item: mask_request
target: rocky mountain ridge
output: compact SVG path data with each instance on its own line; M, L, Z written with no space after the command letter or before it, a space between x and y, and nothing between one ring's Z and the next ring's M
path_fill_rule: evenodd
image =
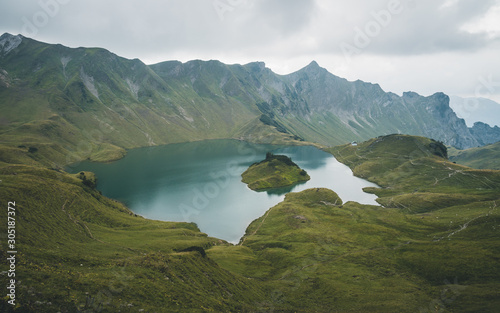
M336 145L355 140L359 141L385 134L400 133L430 137L461 149L474 147L500 140L500 132L486 125L470 129L449 107L449 97L440 92L426 98L410 91L400 96L383 90L379 85L359 81L351 82L330 73L314 61L299 71L286 75L277 75L259 61L243 65L227 65L216 60L207 61L195 60L184 63L172 60L148 66L138 59L128 60L101 48L73 48L40 42L18 35L3 34L0 38L0 107L2 111L1 135L3 144L13 147L33 145L43 154L59 155L60 160L73 152L72 159L102 159L110 151L117 156L120 149L204 139L232 138L271 143L290 143L301 141L316 142L325 145Z

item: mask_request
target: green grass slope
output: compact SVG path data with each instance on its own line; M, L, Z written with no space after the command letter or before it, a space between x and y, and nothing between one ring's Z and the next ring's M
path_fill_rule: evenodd
M37 149L37 153L26 155L45 166L62 168L69 163L81 160L109 161L122 157L127 149L145 146L209 139L236 138L255 141L294 142L292 135L281 132L259 121L260 113L253 98L247 96L239 84L229 84L222 89L213 76L229 67L221 63L202 63L188 76L162 78L153 69L162 74L161 67L149 66L136 59L132 60L122 58L104 49L94 48L70 48L59 45L51 45L20 36L21 43L7 53L0 52L0 109L1 113L0 132L0 150L10 153L21 147Z
M463 165L478 169L489 169L500 170L500 142L482 147L467 149L466 150L450 149L450 160Z
M121 204L102 196L85 181L93 182L90 173L71 175L61 172L22 165L12 165L0 168L0 198L6 201L16 201L16 247L17 253L16 274L17 285L16 292L17 306L15 310L8 303L3 295L0 304L0 312L137 312L142 309L146 312L200 312L249 311L257 300L265 296L262 287L246 278L223 269L205 255L204 249L226 243L201 233L195 224L152 221L136 216ZM0 212L0 234L6 235L6 209ZM2 287L6 285L7 262L1 262L0 267ZM6 238L2 237L0 255L4 261L7 256Z
M239 246L231 247L212 247L207 254L228 270L264 281L274 287L273 302L262 304L268 311L304 312L495 312L500 305L500 270L497 265L500 258L499 222L500 184L500 172L475 170L454 164L446 159L446 151L443 145L427 138L397 135L391 135L373 139L355 146L347 145L329 149L338 159L351 167L355 173L378 183L382 188L367 188L379 196L379 200L384 206L361 205L354 202L343 203L333 191L315 188L298 193L289 193L283 202L272 208L250 225Z
M455 164L437 155L442 155L442 146L427 138L396 135L391 135L370 140L357 146L346 145L330 149L337 159L351 167L356 175L367 178L383 187L366 189L380 196L378 201L387 208L397 208L405 214L404 220L411 223L409 228L399 225L393 225L413 236L419 236L421 240L407 247L398 262L402 267L410 270L432 286L436 286L445 279L456 278L466 288L449 306L442 302L441 307L454 308L450 311L465 312L484 311L493 312L500 301L497 284L500 273L492 264L500 257L500 243L498 239L498 204L500 200L500 171L476 170Z
M242 182L246 183L250 189L257 191L266 189L283 187L292 185L310 180L310 176L288 157L283 155L274 155L270 153L266 153L266 159L260 162L252 164L242 175Z
M136 216L121 204L106 198L93 188L95 182L92 173L67 174L60 171L21 164L3 164L0 168L0 197L6 201L16 201L17 297L19 307L13 309L2 296L1 312L193 312L489 312L495 312L500 304L499 281L500 242L499 235L500 172L470 169L453 163L444 158L446 151L440 143L421 137L393 135L373 139L355 146L347 145L329 149L339 160L349 165L355 173L378 183L381 188L368 188L377 195L382 206L361 205L355 202L344 203L332 190L316 188L286 195L285 200L251 223L238 246L202 234L194 224L153 221ZM7 263L2 262L0 268L2 283L6 278ZM5 259L7 249L4 237L0 257ZM6 234L6 223L1 223L0 234ZM1 210L0 219L6 221L6 210Z
M273 289L271 302L262 304L262 311L299 312L495 312L499 304L498 281L500 274L496 266L499 254L499 244L495 227L499 216L495 200L468 206L454 206L429 214L409 214L400 209L363 205L353 202L344 203L330 190L313 188L299 193L287 194L285 201L272 208L249 226L241 246L231 247L214 247L208 250L208 255L227 269L268 283Z

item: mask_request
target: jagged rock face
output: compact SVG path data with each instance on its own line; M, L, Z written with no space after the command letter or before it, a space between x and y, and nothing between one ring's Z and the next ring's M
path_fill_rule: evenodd
M22 41L22 37L19 35L16 36L6 33L1 36L0 37L0 55L5 55L7 54L12 50L16 48L20 45Z
M424 97L412 92L404 93L402 97L383 91L378 84L371 84L360 81L350 82L331 74L313 62L305 68L295 73L289 75L284 78L292 87L300 99L305 102L310 111L319 114L331 113L346 121L352 121L357 124L363 123L365 128L371 128L372 134L406 133L434 138L459 148L467 148L476 146L480 143L467 127L464 121L458 118L454 112L449 106L449 97L441 92L429 97ZM486 134L490 131L485 129Z
M227 65L217 61L204 61L196 60L185 63L169 61L147 66L139 60L127 60L103 49L69 48L59 45L50 45L19 36L5 34L0 37L0 97L12 99L12 94L18 94L16 101L23 102L19 95L39 99L42 94L48 104L47 113L60 115L77 128L83 130L90 125L87 120L96 120L96 116L104 116L116 131L105 137L109 142L126 148L153 143L166 143L209 138L240 138L242 132L247 134L250 124L257 129L265 124L272 126L271 131L286 133L294 137L327 145L335 145L395 133L425 136L459 148L474 147L500 139L498 130L483 124L471 129L449 108L449 97L439 92L426 98L410 91L401 96L383 91L379 85L359 81L351 82L330 73L313 61L303 69L288 75L276 75L260 61L243 65ZM28 87L29 93L15 92L23 84ZM11 101L0 105L16 105ZM30 115L30 121L37 118ZM37 108L39 113L45 108Z
M478 145L487 145L498 142L500 141L500 127L496 126L492 128L488 124L480 122L476 122L472 128L471 127L471 132L478 140Z
M437 139L447 144L461 149L473 147L479 144L475 136L473 136L467 127L464 120L458 118L453 110L449 106L449 97L442 93L437 93L429 97L422 97L412 93L411 97L407 94L403 95L403 99L408 102L412 102L412 104L419 107L417 112L423 110L423 112L419 112L421 117L417 120L420 125L420 130L422 135L428 137ZM425 117L426 113L430 114L430 117Z

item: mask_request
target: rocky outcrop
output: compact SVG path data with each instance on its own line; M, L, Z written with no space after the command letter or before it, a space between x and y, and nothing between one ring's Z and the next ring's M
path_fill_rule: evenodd
M477 139L478 143L480 146L492 144L500 141L500 129L498 126L490 127L488 124L480 122L476 122L472 128L471 127L471 132L473 136Z

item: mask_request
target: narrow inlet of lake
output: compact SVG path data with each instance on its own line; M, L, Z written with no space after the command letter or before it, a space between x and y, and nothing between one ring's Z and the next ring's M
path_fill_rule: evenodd
M376 205L376 196L362 191L363 187L377 187L377 185L354 176L349 168L339 162L330 154L311 146L283 146L254 144L236 140L210 140L136 149L130 151L123 159L110 163L81 162L68 168L68 172L92 171L98 176L98 189L106 196L123 202L134 212L147 218L166 221L193 222L204 232L210 236L237 243L244 234L247 227L252 221L261 216L270 208L283 200L285 193L300 191L310 188L324 187L335 191L344 202L355 201L364 204ZM266 152L287 155L310 175L311 181L289 188L260 192L251 191L241 180L241 174L253 163L264 159Z

